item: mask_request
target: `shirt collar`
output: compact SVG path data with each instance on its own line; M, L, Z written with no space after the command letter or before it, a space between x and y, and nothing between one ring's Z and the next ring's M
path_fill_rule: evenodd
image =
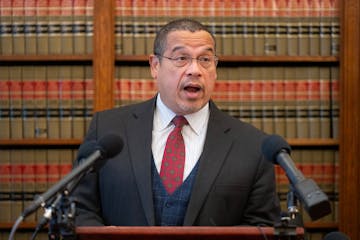
M184 116L187 120L190 126L194 132L198 135L202 132L207 124L210 112L209 111L209 104L208 102L205 106L198 111L194 113L190 114ZM169 126L172 120L176 115L173 111L166 106L161 99L160 94L158 94L156 104L155 114L154 117L156 122L157 120L159 128L158 130L162 130Z

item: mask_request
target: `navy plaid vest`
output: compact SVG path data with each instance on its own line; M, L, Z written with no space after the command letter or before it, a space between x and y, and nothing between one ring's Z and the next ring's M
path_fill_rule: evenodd
M191 193L192 187L194 182L198 167L198 162L194 167L191 172L185 180L182 185L175 190L172 195L169 195L164 187L159 174L155 166L154 161L152 161L152 184L153 196L155 215L155 226L182 226L186 212Z

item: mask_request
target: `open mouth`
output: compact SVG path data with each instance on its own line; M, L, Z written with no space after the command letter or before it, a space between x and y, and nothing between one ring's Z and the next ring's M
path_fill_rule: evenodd
M200 87L196 86L186 86L184 89L185 91L194 93L199 91L202 89Z

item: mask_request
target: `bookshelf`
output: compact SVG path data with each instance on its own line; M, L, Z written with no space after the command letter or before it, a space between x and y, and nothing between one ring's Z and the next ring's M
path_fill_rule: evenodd
M308 147L326 149L339 149L339 213L337 222L316 223L306 223L305 227L313 231L326 229L331 231L337 229L346 233L353 239L359 239L358 227L360 226L360 193L356 190L359 180L360 164L356 156L360 156L360 115L360 92L360 29L352 26L360 26L360 3L356 0L340 1L340 21L341 27L340 44L341 48L339 56L249 56L227 55L220 56L221 65L234 64L282 64L286 65L311 64L339 66L340 72L340 114L339 139L322 139L288 138L290 145L296 148ZM76 64L90 64L93 68L94 96L93 101L93 111L98 111L114 107L114 76L116 64L120 66L128 62L134 65L144 65L147 61L147 55L128 55L116 54L115 49L115 0L94 0L93 29L93 53L77 55L70 54L62 55L47 54L41 55L0 55L0 65L5 64L10 65L35 63L40 65L48 62ZM21 147L53 147L66 146L72 149L81 143L81 139L6 139L0 141L0 147L5 148L10 147L14 148ZM0 223L0 229L9 229L12 224L6 223ZM24 229L32 229L34 223L25 223Z

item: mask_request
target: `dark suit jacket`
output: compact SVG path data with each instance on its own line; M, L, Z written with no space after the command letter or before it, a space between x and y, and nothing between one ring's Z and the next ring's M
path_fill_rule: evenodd
M199 167L184 221L184 225L229 225L273 225L280 215L280 210L275 188L274 169L271 162L264 160L261 151L261 143L265 134L248 124L233 118L219 110L211 100L210 105L210 115L206 139L203 151L199 161ZM154 211L151 182L151 169L152 153L151 146L153 119L156 97L149 101L131 106L95 113L86 137L86 141L99 139L108 133L117 134L124 139L124 147L120 154L106 161L105 165L97 172L89 173L81 182L74 193L77 200L77 207L78 215L76 219L77 225L108 225L131 226L149 226L154 225Z

